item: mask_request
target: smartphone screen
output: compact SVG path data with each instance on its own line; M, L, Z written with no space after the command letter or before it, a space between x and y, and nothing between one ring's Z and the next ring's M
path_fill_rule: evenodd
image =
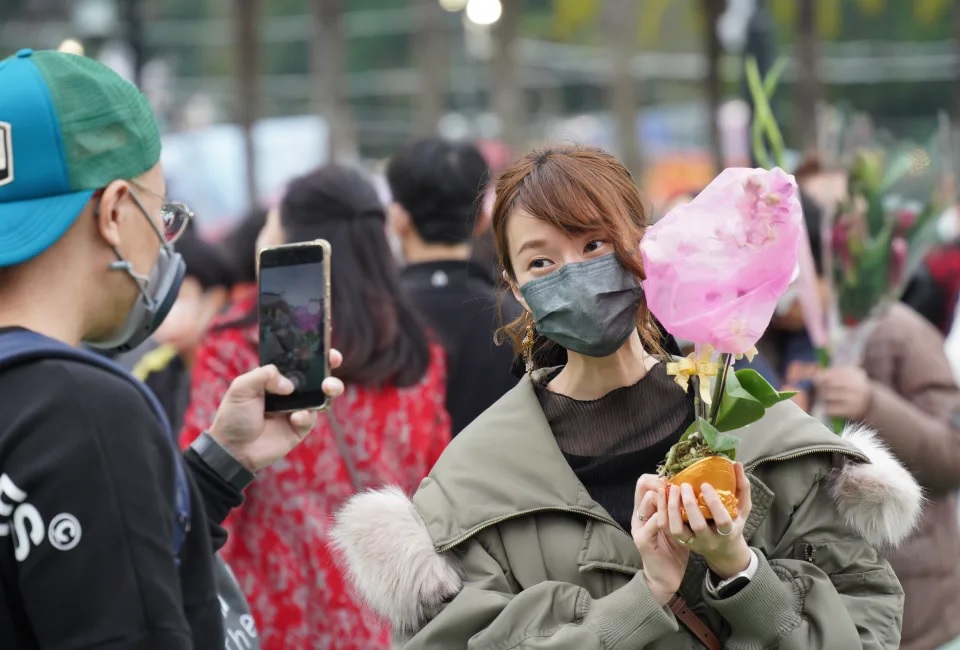
M266 395L266 411L271 412L323 408L327 405L327 399L322 390L322 383L328 374L329 325L328 302L329 272L328 245L317 243L283 246L260 251L259 259L259 352L261 365L273 364L296 385L294 392L289 396Z

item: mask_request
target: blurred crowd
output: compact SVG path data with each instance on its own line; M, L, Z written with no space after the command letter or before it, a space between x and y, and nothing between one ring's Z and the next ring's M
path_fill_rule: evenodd
M332 345L344 359L332 372L345 388L296 446L273 466L260 468L245 490L242 505L222 521L227 540L217 554L233 572L255 622L257 642L263 649L389 649L398 630L361 600L331 547L333 518L353 494L387 485L414 494L454 438L487 412L512 391L529 372L563 366L574 353L533 334L528 294L520 294L517 277L536 270L536 259L525 270L502 258L508 246L504 215L514 208L493 195L493 184L506 165L470 142L431 137L411 142L391 156L382 173L390 194L385 203L368 174L344 164L329 163L291 180L277 203L251 212L223 239L212 243L200 236L201 213L178 233L175 248L185 261L185 278L163 323L142 345L109 355L152 390L184 451L193 450L235 395L232 383L260 366L256 252L263 247L324 239L331 244ZM923 490L926 502L921 522L902 546L866 552L846 537L836 544L868 554L861 577L867 594L888 559L905 593L901 644L910 650L942 648L960 639L960 531L957 524L957 491L960 486L960 391L957 387L960 339L956 310L960 286L960 235L953 235L927 255L898 304L891 304L868 332L860 362L821 368L795 291L785 293L755 358L746 362L778 389L797 391L794 400L803 410L870 426ZM614 465L576 465L593 454L577 450L579 430L562 418L579 411L578 425L608 432L600 398L566 402L545 392L543 383L536 394L555 429L566 458L582 481L602 494ZM827 301L822 250L825 216L836 208L838 198L823 191L823 175L836 173L809 159L796 172L806 228ZM531 170L551 160L594 156L629 185L629 175L609 156L571 149L526 158ZM654 418L651 402L628 413L653 429L690 424L678 403L672 420ZM809 537L788 552L809 565L826 544ZM634 509L631 474L629 498L609 530L628 526L643 508ZM520 176L510 191L538 196L539 171ZM516 560L505 550L469 548L500 568ZM581 550L579 532L574 546L541 550L544 567L564 552ZM648 366L659 388L682 402L686 396ZM690 343L663 338L667 353L687 354ZM826 579L827 566L804 574L811 584ZM653 217L696 197L676 196ZM551 525L567 525L559 516L535 531L541 541ZM663 458L646 448L630 448L648 461ZM645 335L667 334L651 319ZM548 460L531 456L515 460L533 466ZM636 316L629 313L630 341L636 336ZM473 467L474 472L497 474L499 467ZM523 581L507 570L503 585ZM618 410L611 420L633 426ZM950 210L942 218L946 224L959 217ZM0 608L11 605L0 588ZM481 585L489 596L500 588Z

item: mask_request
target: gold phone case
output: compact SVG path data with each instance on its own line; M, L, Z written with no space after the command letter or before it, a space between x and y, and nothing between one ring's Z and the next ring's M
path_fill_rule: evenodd
M259 249L256 256L256 267L258 282L258 322L260 313L259 308L260 294L259 281L261 257L263 253L278 250L319 246L323 252L324 290L323 347L328 357L324 360L326 369L325 378L330 376L330 369L329 354L331 347L331 282L330 263L331 247L328 241L320 239L310 241L266 247ZM286 409L270 412L279 413L290 413L302 410L322 411L328 409L332 400L326 396L322 405L306 409ZM258 362L260 358L259 343L258 343ZM258 342L259 340L259 325L258 327Z

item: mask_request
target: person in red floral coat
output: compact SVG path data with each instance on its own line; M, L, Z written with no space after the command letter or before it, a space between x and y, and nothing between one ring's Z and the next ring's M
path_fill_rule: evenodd
M385 650L390 648L390 627L355 599L326 544L332 515L356 489L396 483L413 493L450 439L450 420L445 408L444 350L431 340L397 286L398 275L385 236L383 210L374 189L357 171L330 165L292 182L278 211L271 212L258 243L262 246L324 238L331 242L333 338L345 361L337 373L348 389L331 407L351 456L349 466L341 453L329 418L322 414L314 431L280 463L262 472L246 491L246 504L224 523L230 537L220 553L233 569L251 605L264 650ZM256 292L254 286L238 296L233 306L214 322L197 355L181 444L188 446L211 419L232 378L258 366Z

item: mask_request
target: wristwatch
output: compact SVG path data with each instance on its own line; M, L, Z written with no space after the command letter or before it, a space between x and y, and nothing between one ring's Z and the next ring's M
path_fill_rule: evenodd
M759 561L756 550L751 549L751 558L747 568L743 571L734 575L729 578L715 582L717 577L709 570L705 580L706 591L712 596L717 599L722 599L731 597L740 591L749 584L758 569Z
M190 446L206 464L223 480L239 491L243 490L255 479L255 475L248 470L208 433L204 431Z

